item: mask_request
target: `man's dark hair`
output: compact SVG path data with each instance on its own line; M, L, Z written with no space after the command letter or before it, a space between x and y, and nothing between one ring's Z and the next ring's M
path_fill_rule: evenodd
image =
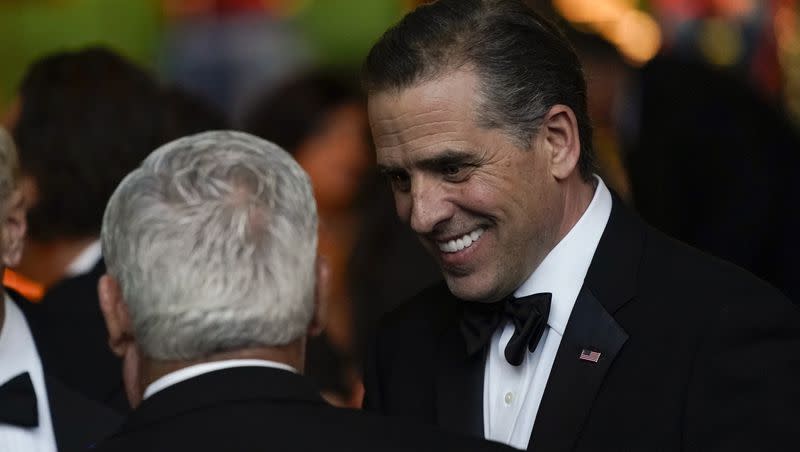
M179 86L174 85L164 88L165 120L164 143L180 138L202 132L228 129L230 125L228 120L224 113L205 99Z
M33 63L23 79L20 90L21 114L12 132L18 145L22 174L33 178L37 186L38 200L28 214L29 234L33 239L44 241L56 238L79 238L98 235L105 206L112 192L125 175L137 166L162 140L164 118L163 101L158 84L149 74L113 52L103 48L89 48L75 52L61 52L49 55Z
M558 103L570 107L576 115L582 151L578 164L582 178L589 180L595 168L592 146L592 131L587 109L586 82L577 55L562 32L518 0L442 0L417 8L384 34L371 50L364 65L363 76L365 87L369 93L388 91L398 92L417 84L437 79L450 70L475 69L480 85L479 125L488 128L501 128L517 140L520 147L527 148L550 107Z
M335 70L319 69L303 73L286 80L254 102L242 119L241 124L242 130L273 142L293 154L305 140L317 133L334 110L348 104L365 102L357 86L345 73Z

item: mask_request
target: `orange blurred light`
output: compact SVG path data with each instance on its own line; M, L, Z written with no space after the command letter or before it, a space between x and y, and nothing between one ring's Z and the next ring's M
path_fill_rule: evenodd
M553 4L563 17L573 23L583 24L615 45L625 57L634 64L641 65L653 58L658 52L661 46L662 40L661 30L655 20L649 15L636 9L636 0L554 0Z
M618 20L624 12L632 7L633 0L554 0L553 4L566 20L577 23L585 23L606 22Z
M774 22L776 41L781 49L787 49L796 44L797 38L797 24L795 12L791 6L784 4L778 7L775 15Z
M650 15L632 8L625 13L605 37L617 46L621 53L635 64L640 65L645 63L657 55L662 43L662 35L658 24Z

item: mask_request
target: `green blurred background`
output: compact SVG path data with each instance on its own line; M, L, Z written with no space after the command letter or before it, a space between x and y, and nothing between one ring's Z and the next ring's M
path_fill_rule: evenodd
M34 59L52 51L100 43L110 46L132 59L152 69L157 70L163 34L179 16L190 16L207 2L186 2L182 12L176 1L148 0L0 0L0 63L0 108L7 106L26 67ZM295 27L313 50L315 59L319 64L356 67L364 56L371 44L385 29L399 18L410 3L399 0L297 0L291 1L261 1L263 12L275 16ZM257 2L238 2L238 6L252 4Z

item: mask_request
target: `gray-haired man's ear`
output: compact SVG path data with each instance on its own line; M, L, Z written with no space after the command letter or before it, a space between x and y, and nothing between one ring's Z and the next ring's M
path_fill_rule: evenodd
M102 276L98 282L98 292L100 304L100 308L106 324L109 336L108 340L109 346L114 354L121 357L125 354L125 350L133 341L133 337L130 316L126 305L123 299L121 289L117 281L111 276L107 274Z
M314 295L315 299L314 306L314 314L308 330L308 336L319 336L324 331L327 324L327 308L329 296L330 284L330 267L327 261L322 257L318 255L316 263L317 282Z
M7 202L6 213L2 226L2 261L5 267L12 267L18 264L21 258L24 246L24 239L27 227L25 204L21 190L17 189L12 193Z
M136 408L141 401L144 389L141 377L141 371L140 352L133 333L131 318L119 284L112 276L106 274L101 277L98 283L98 292L100 303L100 308L104 318L109 335L108 342L112 351L123 360L123 379L127 397L132 407Z

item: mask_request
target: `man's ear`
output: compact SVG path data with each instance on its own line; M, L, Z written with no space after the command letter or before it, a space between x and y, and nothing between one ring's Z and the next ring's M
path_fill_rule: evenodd
M109 346L114 354L120 357L124 356L128 348L134 345L133 336L132 324L129 312L123 298L121 288L118 282L111 276L105 273L98 282L98 292L100 303L100 308L106 324L109 336L108 340Z
M118 282L110 274L104 274L98 282L98 293L100 301L100 306L109 334L109 346L114 354L122 358L122 375L127 398L132 407L136 408L141 402L144 391L142 376L142 357L138 346L135 341L130 314L124 299Z
M23 251L25 234L27 227L25 203L21 189L17 189L9 196L6 213L2 227L2 261L4 266L13 267L19 263Z
M579 129L576 117L572 109L564 105L556 104L550 109L543 119L540 134L549 153L551 174L558 180L567 179L575 170L580 156L581 148Z
M329 265L325 259L318 255L316 263L316 279L317 283L315 288L314 299L314 314L308 329L308 336L319 336L324 331L327 324L327 306L329 297L330 271Z

